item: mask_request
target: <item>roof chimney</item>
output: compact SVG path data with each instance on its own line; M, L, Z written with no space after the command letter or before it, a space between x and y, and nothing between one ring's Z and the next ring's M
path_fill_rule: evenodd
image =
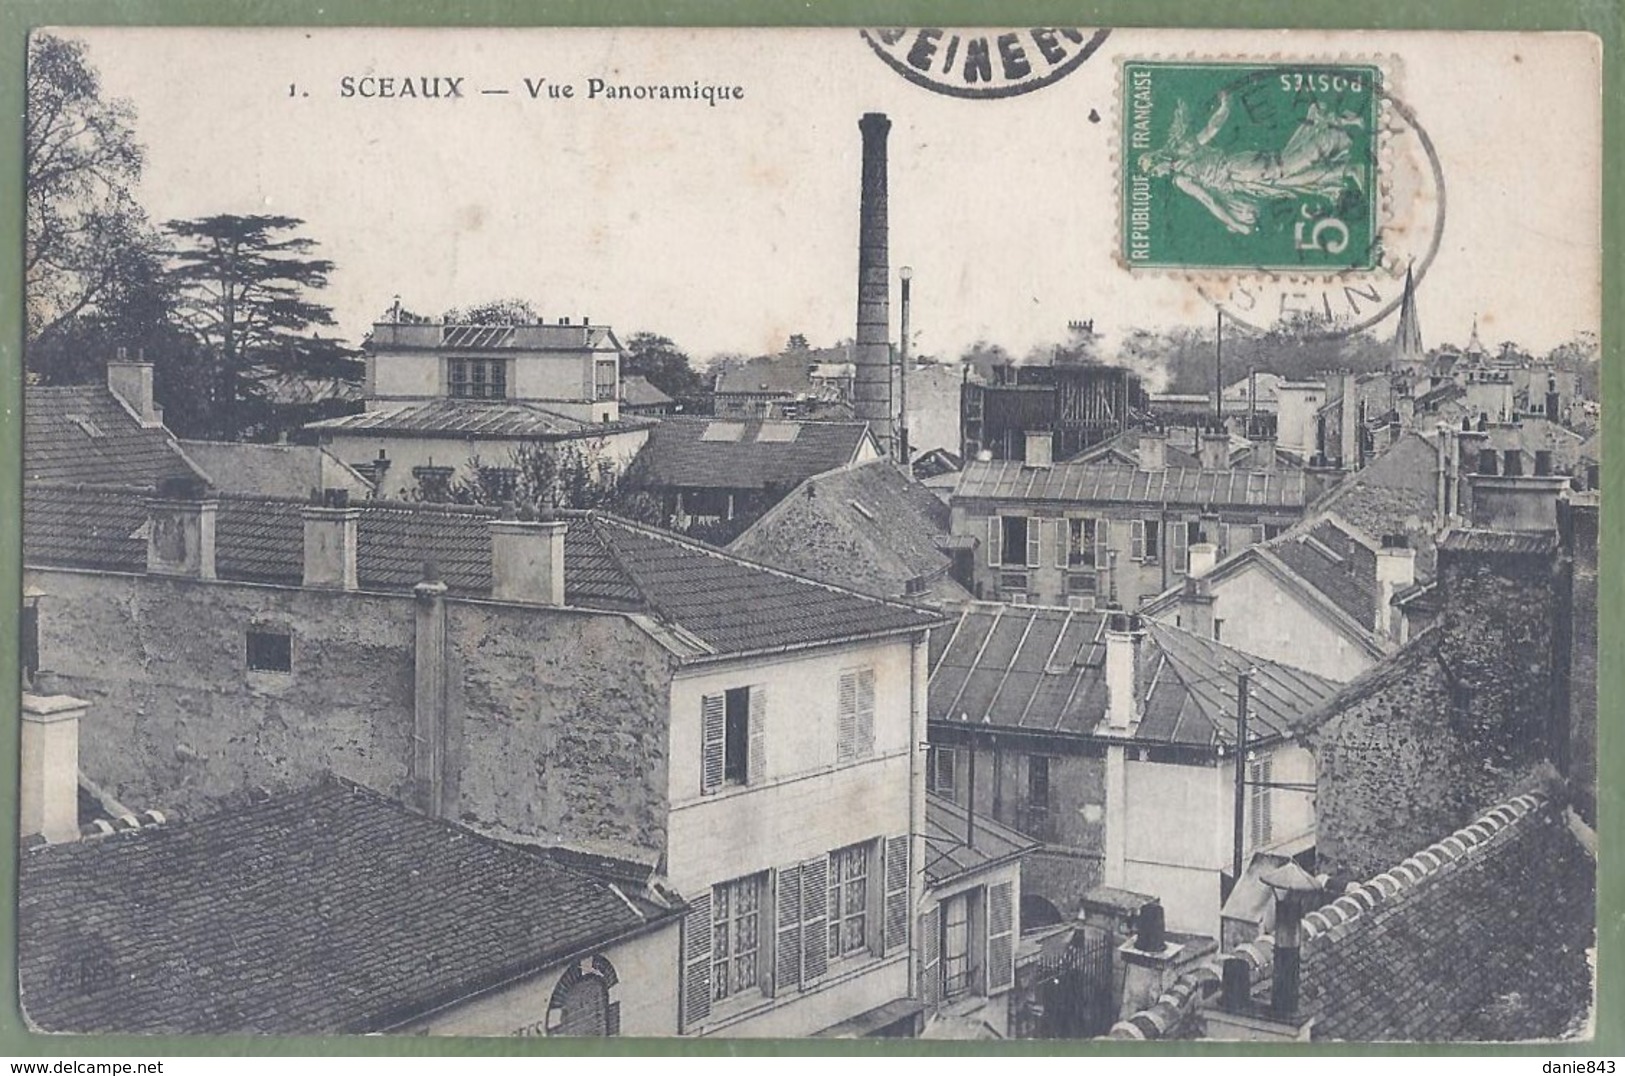
M1230 437L1226 432L1210 432L1202 433L1200 440L1200 465L1203 470L1212 471L1229 470Z
M1165 430L1145 428L1139 432L1137 457L1139 469L1143 471L1160 471L1166 469L1167 434Z
M348 490L330 489L324 492L324 503L320 506L308 506L302 510L304 528L303 551L303 586L352 591L358 589L357 567L358 561L358 525L362 509L348 505Z
M494 520L489 524L492 543L492 596L494 600L560 607L565 604L565 521Z
M1209 541L1190 544L1188 551L1189 562L1188 575L1194 579L1201 579L1210 573L1216 565L1218 550L1218 545Z
M21 701L19 796L19 836L41 835L50 843L70 842L78 838L78 745L80 724L89 703L66 695L41 696L24 694Z
M1188 577L1181 588L1179 608L1180 626L1201 638L1211 638L1213 634L1215 598L1209 582L1204 579Z
M1262 472L1273 473L1277 468L1278 463L1276 438L1271 437L1261 437L1254 442L1255 469Z
M1140 718L1139 676L1141 652L1145 635L1140 616L1133 613L1113 612L1108 615L1105 636L1105 670L1108 699L1107 710L1108 726L1115 730L1126 730L1137 724Z
M1379 586L1379 598L1374 629L1379 634L1397 641L1400 634L1400 618L1392 603L1395 595L1415 584L1415 550L1410 548L1406 535L1395 534L1384 536L1376 557L1376 580Z
M1569 478L1563 475L1496 475L1492 473L1469 476L1471 525L1476 528L1524 532L1548 532L1557 530L1558 499L1569 486Z
M1047 469L1053 465L1053 441L1051 433L1046 430L1027 430L1025 434L1025 446L1024 463L1025 467Z
M148 501L147 571L151 574L210 580L215 579L215 527L218 504L201 481L179 480L160 485L159 496Z
M867 423L883 452L890 456L892 427L891 386L891 348L889 334L889 281L887 139L891 121L882 113L865 113L859 123L862 141L858 290L855 341L856 374L853 389L854 416Z
M156 405L154 395L154 364L142 361L124 361L125 349L119 348L120 359L107 363L107 387L136 417L143 428L154 428L163 426L162 410Z

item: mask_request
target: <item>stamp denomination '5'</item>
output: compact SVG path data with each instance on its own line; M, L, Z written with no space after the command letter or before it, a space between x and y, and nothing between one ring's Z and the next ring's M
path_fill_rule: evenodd
M1134 61L1123 65L1121 170L1122 262L1130 268L1241 269L1341 271L1370 269L1380 257L1377 162L1381 73L1372 65Z

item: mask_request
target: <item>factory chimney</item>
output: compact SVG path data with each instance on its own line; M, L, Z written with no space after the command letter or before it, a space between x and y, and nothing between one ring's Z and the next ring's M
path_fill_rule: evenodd
M853 400L856 418L865 422L886 455L892 452L891 349L889 338L889 281L886 141L891 121L882 113L865 113L859 122L862 144L859 261Z

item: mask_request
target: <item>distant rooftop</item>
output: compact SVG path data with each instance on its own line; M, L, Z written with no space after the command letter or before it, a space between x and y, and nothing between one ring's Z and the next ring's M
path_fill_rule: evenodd
M179 449L167 428L142 426L137 417L104 385L25 386L23 404L23 468L25 481L64 481L153 488L168 478L197 478L200 473Z
M371 351L396 350L494 351L553 350L622 350L609 326L592 325L584 318L556 318L554 323L498 324L448 323L430 320L374 323L366 345Z
M31 1023L48 1032L163 1034L352 1034L382 1031L624 935L658 928L677 912L544 856L423 816L377 794L333 779L306 790L207 817L23 852L19 872L19 978L23 1007ZM80 972L88 966L103 967L111 979L87 985Z
M1102 503L1199 505L1203 506L1300 509L1307 499L1305 474L1299 470L1261 471L1207 471L1199 468L1171 466L1162 470L1147 470L1115 461L1057 463L1049 467L1028 467L1019 461L968 461L954 494L956 500L1057 501L1079 504Z
M639 458L647 465L646 480L650 486L675 489L763 489L774 485L786 490L812 476L859 461L866 443L873 443L865 423L683 417L669 417L653 428Z
M925 873L928 885L940 885L979 871L1007 863L1038 847L1039 843L981 813L968 820L966 809L939 795L927 795L925 823L926 853Z
M321 433L462 438L472 440L506 440L515 439L558 440L592 438L609 433L649 428L647 419L625 419L609 423L594 423L561 414L538 404L520 400L491 400L439 398L432 400L399 404L310 423L304 428Z

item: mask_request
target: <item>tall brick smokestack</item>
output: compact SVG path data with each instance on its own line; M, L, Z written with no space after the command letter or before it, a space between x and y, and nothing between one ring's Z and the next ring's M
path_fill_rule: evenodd
M887 138L891 123L883 113L865 113L859 123L862 139L861 190L858 287L855 349L854 410L857 418L866 422L885 454L892 452L891 353L889 337L889 296Z

